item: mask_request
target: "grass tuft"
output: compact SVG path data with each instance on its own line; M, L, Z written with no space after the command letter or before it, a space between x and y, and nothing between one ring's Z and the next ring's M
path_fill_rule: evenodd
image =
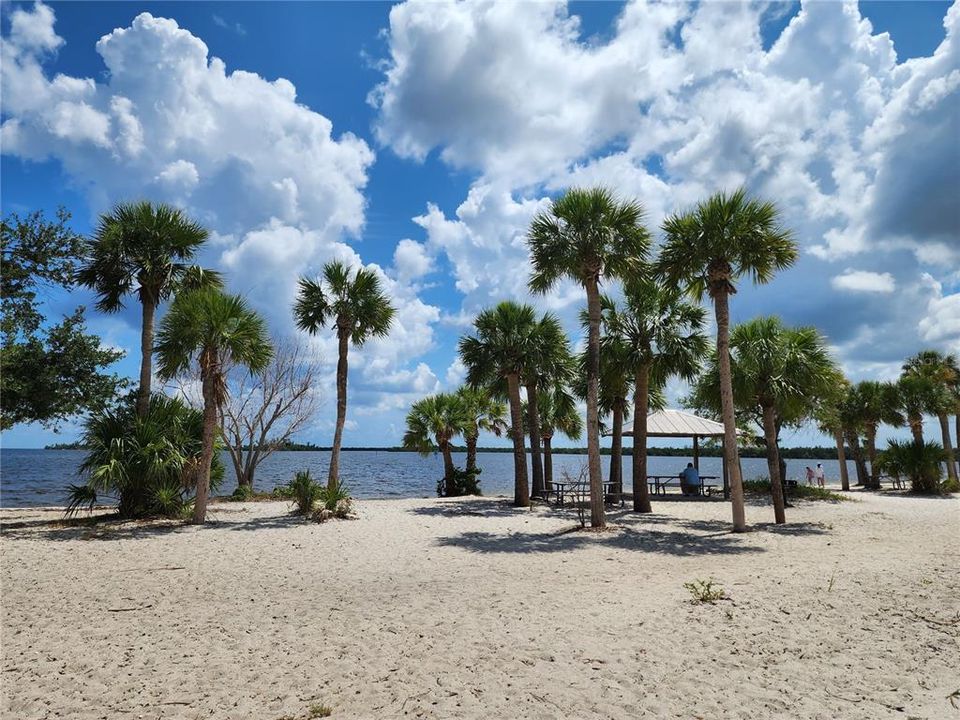
M695 604L707 603L714 604L720 600L729 599L724 590L711 579L698 579L692 582L684 583L684 587L691 593L692 598L691 602Z

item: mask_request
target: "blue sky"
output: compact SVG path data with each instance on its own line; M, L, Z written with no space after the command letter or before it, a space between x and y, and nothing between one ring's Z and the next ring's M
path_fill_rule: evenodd
M68 207L81 233L113 202L143 196L180 204L215 233L202 261L226 271L231 289L246 294L280 336L294 334L289 310L296 279L334 257L374 265L397 300L400 315L391 340L353 353L347 445L395 444L409 403L427 393L455 386L462 377L454 346L478 309L506 297L528 300L559 314L574 337L581 292L567 285L545 298L528 298L523 230L534 212L567 186L602 182L645 203L653 229L664 215L718 189L742 185L779 203L801 246L801 261L764 288L742 287L733 304L734 320L774 312L790 323L818 325L851 378L895 376L902 358L924 346L960 351L960 218L958 214L960 9L945 2L913 2L658 5L606 3L451 4L445 3L3 3L2 212ZM129 350L118 371L135 376L138 313L134 306L113 317L90 313L90 326L110 344ZM22 426L3 434L5 447L27 447L76 436L76 426L68 423L59 437L40 427ZM329 443L334 411L332 392L304 439ZM79 291L49 295L46 309L55 316L91 299ZM336 356L330 337L310 341L329 375ZM806 430L787 433L788 444L818 441L816 433Z

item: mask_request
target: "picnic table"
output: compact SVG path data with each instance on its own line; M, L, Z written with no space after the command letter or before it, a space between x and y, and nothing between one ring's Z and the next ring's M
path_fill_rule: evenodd
M558 507L563 507L568 499L578 502L589 495L589 482L584 480L553 480L552 485L552 490L548 490L548 497L551 492L555 495ZM623 492L614 492L616 483L604 480L602 487L605 498L614 498L613 502L618 501L623 506Z
M654 495L666 495L668 487L680 487L680 478L676 475L658 475L654 476L648 476L647 480L650 493ZM706 481L717 481L721 479L717 476L700 475L699 495L711 496L720 490L721 486L719 483Z

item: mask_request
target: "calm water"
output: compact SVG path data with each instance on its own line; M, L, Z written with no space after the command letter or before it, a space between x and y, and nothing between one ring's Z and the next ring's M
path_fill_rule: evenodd
M341 473L352 494L360 498L429 497L435 495L437 479L442 475L442 460L439 455L423 458L413 453L364 451L341 453ZM64 504L67 483L79 481L77 469L84 452L73 450L30 450L2 449L0 453L0 507L50 506ZM277 452L267 458L258 469L254 484L258 491L267 491L290 480L296 471L309 468L319 478L325 478L329 460L329 452ZM482 469L481 486L485 495L513 495L512 455L508 453L480 453L477 460ZM823 462L829 483L838 483L839 465L836 460L799 460L787 460L788 478L803 478L805 466ZM684 468L689 459L665 457L649 457L647 472L651 475L674 475ZM564 468L575 477L586 464L586 455L554 455L554 474L558 480ZM748 479L767 475L765 459L743 458L742 463L744 477ZM701 458L701 474L720 476L721 458ZM229 494L237 486L228 457L223 455L227 474L220 494ZM632 464L629 457L624 457L624 473L628 487ZM462 454L455 454L455 463L463 467L465 460ZM605 475L609 466L609 456L603 458ZM853 476L853 465L849 463L849 470Z

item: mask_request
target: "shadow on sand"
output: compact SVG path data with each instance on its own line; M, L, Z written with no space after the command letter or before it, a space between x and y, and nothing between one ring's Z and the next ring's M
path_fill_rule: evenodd
M115 514L102 514L93 516L66 519L61 514L54 518L5 522L0 522L0 536L12 540L46 540L61 541L84 540L125 540L196 531L196 527L184 521L174 520L126 520L118 518ZM240 508L227 510L216 506L208 515L205 527L225 529L232 531L253 531L263 529L280 529L302 524L307 521L302 517L291 514L255 517L242 517L246 512Z

